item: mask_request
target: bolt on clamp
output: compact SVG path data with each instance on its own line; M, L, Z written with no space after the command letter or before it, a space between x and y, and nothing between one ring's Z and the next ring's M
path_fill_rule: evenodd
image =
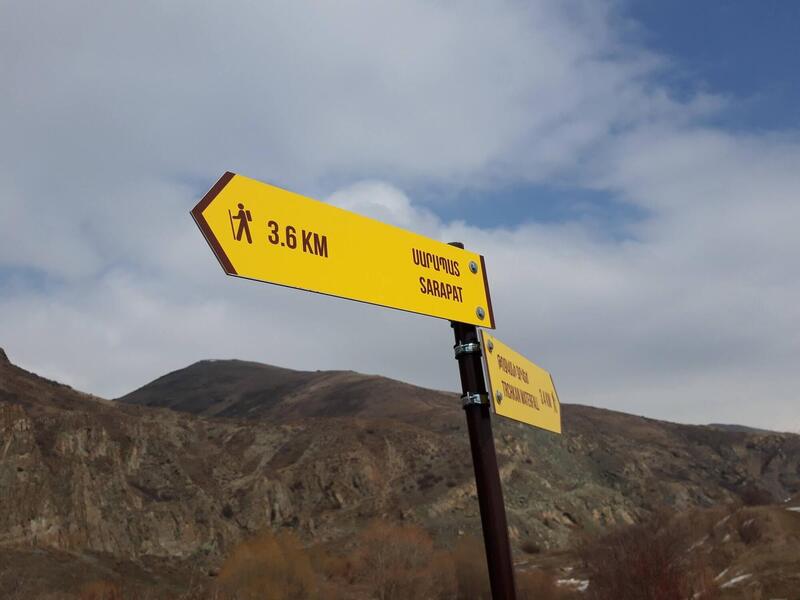
M480 343L474 342L459 344L454 346L455 359L457 359L461 356L465 354L471 354L475 353L480 354L481 350L481 346Z
M461 396L462 403L462 407L466 408L467 406L474 405L489 405L489 399L487 394L468 394Z

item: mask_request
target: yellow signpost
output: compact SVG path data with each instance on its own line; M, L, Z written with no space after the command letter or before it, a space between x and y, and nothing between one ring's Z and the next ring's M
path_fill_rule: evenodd
M560 404L551 375L485 331L481 331L483 355L489 382L489 388L495 413L518 421L556 433L561 433L561 415Z
M495 325L483 256L465 250L460 242L445 244L228 171L190 212L227 274L428 315L451 320L463 392L462 399L470 441L493 600L515 600L514 572L504 503L491 425L489 395L497 414L561 434L560 403L550 375L482 330L479 335L477 326L493 329ZM481 354L490 380L487 392L481 360Z
M483 256L236 174L226 172L192 211L192 215L227 274L321 293L490 328L495 326Z

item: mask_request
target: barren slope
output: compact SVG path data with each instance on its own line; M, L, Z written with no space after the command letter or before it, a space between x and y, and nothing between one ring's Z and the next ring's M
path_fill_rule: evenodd
M153 560L162 565L192 564L212 571L231 544L264 527L293 529L306 540L348 539L374 516L421 523L443 540L479 527L467 436L457 396L354 373L300 373L237 361L205 361L171 374L125 398L132 401L174 407L188 412L101 400L40 378L0 359L0 545L18 553L32 545L84 556L107 556L145 566ZM574 533L638 519L665 505L679 508L719 505L756 486L779 499L800 491L800 438L790 435L754 434L672 424L588 407L564 405L564 436L556 436L503 420L495 420L495 431L514 546L530 539L545 548L567 545Z
M389 418L407 421L419 421L441 411L457 412L458 402L455 395L426 389L382 377L365 375L351 371L296 371L258 363L234 360L206 360L166 375L118 399L125 403L167 408L199 415L239 418L257 418L274 422L281 422L310 417L366 417Z

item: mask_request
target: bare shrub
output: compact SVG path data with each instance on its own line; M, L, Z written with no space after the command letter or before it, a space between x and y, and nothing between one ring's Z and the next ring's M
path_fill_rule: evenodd
M352 557L335 555L326 555L315 561L317 571L322 573L328 578L342 581L351 584L355 581L356 575L356 567Z
M271 532L265 532L237 546L223 564L219 576L219 583L224 592L242 600L291 600L317 598L317 586L316 577L309 558L296 538L290 534L284 533L276 535Z
M686 598L702 598L706 600L712 597L713 591L706 583L706 570L686 552L691 545L694 534L662 514L649 523L621 528L583 546L581 553L590 581L588 597L598 600L682 600Z
M356 567L354 563L355 557L347 552L342 546L326 548L320 544L307 549L313 570L324 580L337 586L354 584L356 577ZM330 593L321 593L319 597L328 598Z
M177 596L152 595L138 596L130 600L165 600L169 597L169 600L238 600L235 595L225 593L217 588L198 584L194 584Z
M123 600L125 597L119 584L107 581L96 581L85 585L80 591L79 596L80 600Z
M432 572L433 585L431 598L442 600L451 600L456 597L457 587L457 583L455 569L455 562L453 556L449 552L443 551L439 551L434 553L432 561Z
M456 585L456 596L458 600L487 600L491 599L490 586L483 542L473 536L466 536L459 539L452 552L455 571Z
M424 530L416 526L400 526L376 520L361 534L354 562L357 581L365 583L372 597L381 600L403 600L411 598L443 598L451 595L455 586L452 563L444 553L437 553L434 549L432 540Z

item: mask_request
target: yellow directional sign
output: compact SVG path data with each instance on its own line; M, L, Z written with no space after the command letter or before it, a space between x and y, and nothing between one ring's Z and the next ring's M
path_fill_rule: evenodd
M481 331L483 355L489 381L489 388L494 410L497 414L560 434L561 430L561 419L560 402L551 375L485 331Z
M490 328L495 326L483 256L233 173L225 173L191 213L227 274L341 297Z

